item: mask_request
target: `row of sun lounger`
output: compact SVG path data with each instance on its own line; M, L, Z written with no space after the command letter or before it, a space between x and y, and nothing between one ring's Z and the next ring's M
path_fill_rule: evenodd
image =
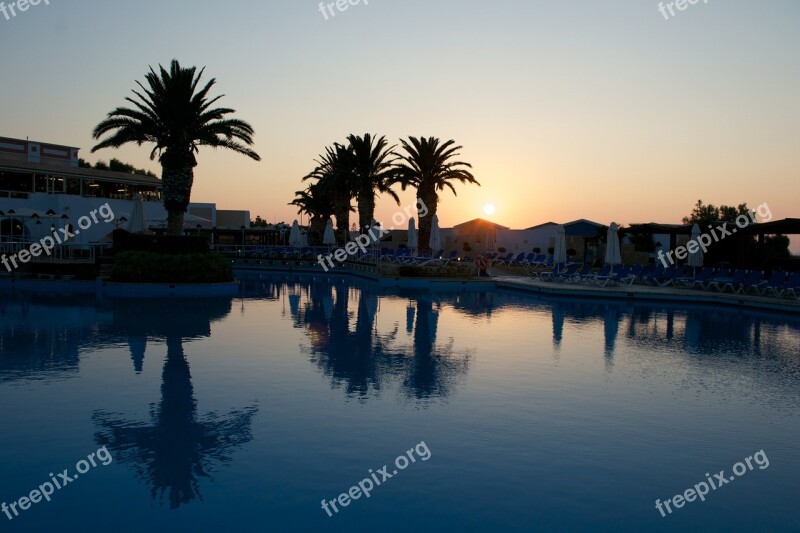
M589 265L564 265L558 264L550 271L532 273L532 277L542 280L573 283L592 283L602 287L612 284L621 284L630 285L634 283L664 287L670 286L739 294L752 294L764 296L789 297L800 299L800 272L789 273L777 270L767 277L763 271L722 268L716 269L708 267L696 269L691 267L672 266L665 269L659 265L637 265L630 267L606 265L600 272L594 273Z
M387 249L381 249L381 261L405 265L409 265L426 266L430 265L439 266L447 266L451 261L458 260L457 252L453 251L448 256L444 257L444 250L440 250L434 254L415 254L411 249L399 249L395 250Z

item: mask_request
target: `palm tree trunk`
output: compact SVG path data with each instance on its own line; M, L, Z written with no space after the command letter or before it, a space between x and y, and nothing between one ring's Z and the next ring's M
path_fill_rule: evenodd
M359 228L360 232L365 233L371 225L374 216L375 204L375 195L372 189L365 191L360 192L357 199L358 203L359 221Z
M429 251L430 247L429 245L431 232L432 220L437 213L438 195L434 189L429 190L418 190L418 197L428 209L428 213L424 217L418 212L419 233L418 236L418 245L420 252Z
M311 219L309 231L309 244L313 246L318 246L322 244L324 235L324 232L327 222L326 220L319 216L315 216Z
M193 182L193 165L186 165L179 168L172 168L162 165L162 191L164 206L168 213L167 226L167 235L182 235L184 216L190 202L191 190Z
M167 212L167 226L166 235L183 235L184 217L184 212L180 210L171 210Z
M344 194L340 192L334 199L335 214L337 230L337 238L342 245L349 240L349 224L350 202L350 193Z

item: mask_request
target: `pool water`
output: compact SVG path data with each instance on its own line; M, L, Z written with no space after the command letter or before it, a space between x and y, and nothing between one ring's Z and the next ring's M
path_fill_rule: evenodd
M795 510L800 459L800 321L792 316L700 306L537 297L514 291L391 290L366 281L322 276L243 274L240 298L138 300L14 293L0 295L0 467L0 502L15 503L19 516L0 514L2 531L646 531L798 531L800 520ZM655 506L704 481L763 450L741 476L663 516ZM20 509L20 499L92 455L95 465L43 500ZM104 449L112 459L103 466Z

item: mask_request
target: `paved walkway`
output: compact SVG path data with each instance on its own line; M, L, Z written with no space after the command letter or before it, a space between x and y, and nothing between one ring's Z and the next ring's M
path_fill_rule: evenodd
M604 298L657 301L662 300L687 302L708 303L775 310L796 313L800 313L800 299L784 298L725 293L695 289L651 286L647 285L623 285L602 287L577 283L551 282L536 280L529 277L498 272L493 278L499 287L522 290L543 294L567 296L571 295Z

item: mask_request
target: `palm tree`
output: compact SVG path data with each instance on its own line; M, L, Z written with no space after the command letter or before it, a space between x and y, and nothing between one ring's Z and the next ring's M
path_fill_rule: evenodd
M324 193L318 183L313 183L306 190L295 192L296 198L288 205L294 205L298 207L298 213L305 213L309 215L309 236L311 245L318 245L322 243L322 239L327 221L334 213L334 208L331 196Z
M148 87L136 81L142 92L132 90L137 99L125 97L136 109L119 107L108 113L107 118L95 127L92 135L97 141L105 134L112 133L92 148L92 152L109 147L118 148L128 143L151 143L155 145L150 154L151 160L158 159L162 167L162 181L164 206L168 213L167 234L178 235L182 234L184 213L189 205L196 161L195 155L201 146L208 146L226 148L260 161L260 156L248 147L252 146L254 130L247 122L225 116L236 111L228 108L210 108L222 95L209 99L207 95L217 80L212 79L197 91L205 68L196 73L196 67L183 68L177 60L172 60L169 72L159 65L160 72L156 73L152 67L145 77Z
M352 191L358 203L359 227L362 232L371 225L374 215L376 197L378 193L387 193L400 205L400 200L396 193L390 189L395 169L393 156L395 146L387 147L388 143L384 136L377 138L368 133L362 137L351 134L347 139L354 159L353 164Z
M442 144L439 139L434 137L424 138L409 137L408 141L401 139L401 143L405 153L398 154L400 161L397 165L393 182L400 184L403 190L410 186L417 189L417 196L424 205L419 212L424 214L423 207L428 209L426 216L419 215L419 246L421 250L428 250L432 219L437 213L439 197L438 192L448 188L456 195L452 181L467 182L481 186L468 169L472 168L469 163L451 160L459 155L460 146L454 146L456 141L450 140Z
M334 145L326 148L326 152L316 160L317 167L302 180L316 179L320 194L328 196L332 202L337 225L337 233L341 242L346 242L349 238L349 214L352 209L351 202L353 187L353 170L354 160L352 150L336 142Z

